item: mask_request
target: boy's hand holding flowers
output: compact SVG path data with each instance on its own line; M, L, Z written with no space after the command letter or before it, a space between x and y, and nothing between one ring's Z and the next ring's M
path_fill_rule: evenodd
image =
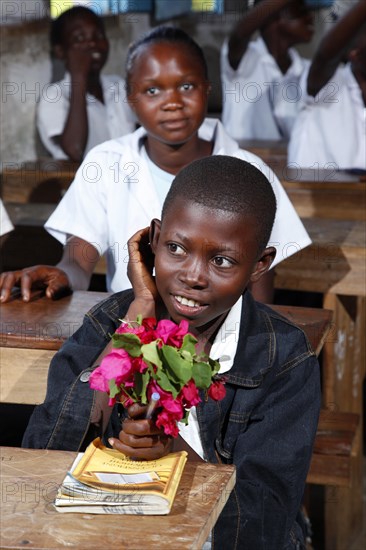
M179 435L178 421L187 424L190 409L201 401L199 390L207 391L208 396L216 400L224 398L225 392L223 381L215 379L220 367L219 363L202 354L196 354L197 339L188 332L188 322L184 320L178 325L167 319L158 322L153 317L142 320L140 316L135 324L122 323L113 336L113 349L93 372L89 382L93 389L109 392L111 406L118 400L128 409L130 418L124 422L119 441L112 439L113 446L129 456L153 459L168 453L171 449L172 443L171 438ZM141 418L146 412L146 407L152 396L156 391L160 397L153 420Z

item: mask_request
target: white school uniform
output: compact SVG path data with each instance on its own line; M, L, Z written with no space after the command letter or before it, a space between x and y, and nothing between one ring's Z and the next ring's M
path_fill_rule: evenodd
M288 139L301 104L302 92L299 82L303 72L309 64L309 60L302 58L294 48L289 49L289 54L293 62L284 76L280 70L274 58L269 52L263 39L260 37L250 42L236 70L231 67L228 58L228 39L224 43L221 50L221 73L223 102L222 121L226 130L236 140L251 139L276 140Z
M119 137L133 131L136 127L135 117L127 102L125 86L125 81L117 75L101 75L101 81L103 92L104 104L91 95L87 93L88 138L84 155L97 145L113 138ZM70 106L71 77L67 72L65 78L61 81L47 85L42 91L37 110L37 126L40 137L44 145L55 159L67 159L68 157L59 145L55 142L53 138L60 135L64 129Z
M145 129L141 127L132 134L100 144L88 154L76 174L75 179L54 212L46 223L45 228L58 240L65 244L68 235L77 236L94 245L100 254L107 254L107 287L114 292L131 287L127 275L127 264L128 260L127 241L136 231L149 225L153 217L160 218L163 199L157 190L159 183L156 172L153 176L142 150L146 133ZM239 157L254 165L264 173L272 184L277 200L277 213L269 244L277 248L276 263L309 245L311 241L304 227L281 184L273 172L259 157L239 148L238 144L227 135L220 121L207 118L199 129L199 136L203 139L214 143L213 154Z
M14 227L5 208L3 203L1 199L0 200L0 237L8 233L14 229Z
M338 68L330 80L315 97L306 95L306 100L295 124L288 148L288 162L305 168L310 167L316 168L347 169L355 168L366 169L366 109L362 96L361 90L352 72L349 64ZM303 81L308 81L306 73Z

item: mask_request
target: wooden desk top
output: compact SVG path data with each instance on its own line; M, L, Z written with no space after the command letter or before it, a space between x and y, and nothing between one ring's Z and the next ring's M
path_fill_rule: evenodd
M187 461L170 515L165 516L107 515L96 515L77 513L62 514L56 511L52 505L58 486L62 481L76 454L72 452L44 450L34 450L2 447L0 450L1 464L2 508L1 549L52 549L69 547L92 550L115 548L135 550L159 548L180 549L198 549L202 547L226 502L235 484L235 470L234 466Z
M102 292L76 291L71 295L55 301L50 300L42 294L36 293L34 299L29 303L24 303L17 294L10 302L1 305L0 330L0 347L29 348L55 350L81 326L85 313L97 303L107 298L110 294Z
M57 203L69 186L73 179L79 164L69 160L58 160L50 158L42 158L35 161L29 161L22 163L4 163L2 167L1 182L2 198L4 202L16 202L20 203L37 202Z
M308 218L302 220L312 240L312 244L276 266L275 273L275 287L285 289L338 294L357 296L366 296L366 225L365 221Z
M85 313L98 302L107 297L107 293L86 292L78 291L71 296L52 302L44 296L26 304L18 298L1 306L0 341L0 376L1 380L0 391L0 403L37 404L44 402L49 364L56 351L62 344L81 324ZM328 310L285 306L271 306L275 310L297 324L305 331L314 350L319 353L331 328L332 312Z
M237 140L239 144L240 148L251 152L263 158L269 155L275 155L273 154L281 155L287 157L287 149L288 143L284 140L270 140L248 139L242 140Z
M82 291L76 291L71 295L55 301L51 301L43 295L37 297L30 303L24 303L18 296L8 303L2 304L0 330L0 346L4 347L55 350L59 349L63 342L77 330L82 323L84 314L97 303L108 297L110 293ZM315 350L322 346L326 332L331 320L331 312L323 309L272 305L270 307L296 324L306 332L310 342Z

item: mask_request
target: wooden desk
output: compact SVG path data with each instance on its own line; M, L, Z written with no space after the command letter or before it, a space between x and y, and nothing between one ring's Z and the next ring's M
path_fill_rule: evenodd
M297 212L302 219L310 217L366 221L366 180L358 175L351 174L345 171L291 168L284 165L282 160L272 156L267 162L275 172L286 191Z
M14 549L30 548L37 549L52 549L69 547L92 550L123 548L133 550L160 548L183 549L200 549L214 526L235 484L235 467L227 465L187 462L182 477L178 491L170 514L166 516L159 516L68 514L63 514L56 511L52 505L58 486L62 481L76 454L72 452L43 450L33 450L3 447L0 451L1 461L2 511L1 548Z
M366 221L366 181L365 176L356 175L344 170L335 170L331 166L327 169L306 169L287 164L287 143L283 141L257 140L239 140L240 146L258 156L272 168L281 182L296 210L301 218L315 217L322 218L358 220Z
M19 298L1 306L0 341L1 364L0 368L1 380L1 393L0 401L7 403L36 404L43 402L45 396L48 368L55 351L60 348L63 342L77 330L81 324L85 313L94 305L110 294L78 291L69 296L57 301L51 301L43 296L27 304L22 302ZM277 311L302 328L307 334L310 342L314 349L319 352L331 327L332 312L320 309L302 308L287 306L271 306Z
M361 221L347 220L315 219L309 218L303 221L313 241L312 245L276 266L275 287L279 288L323 293L323 307L334 311L333 328L325 343L323 350L323 406L327 409L356 413L360 416L360 427L356 444L357 452L353 462L353 478L351 488L335 487L326 489L326 536L327 550L343 550L349 548L353 540L362 532L363 520L363 430L362 426L363 414L363 382L365 378L366 356L365 350L366 316L366 223Z
M248 139L242 140L237 140L241 148L247 150L260 157L264 160L268 157L272 155L278 155L287 158L287 149L288 143L284 140L270 140Z
M30 161L22 163L4 163L2 167L1 182L1 195L4 202L26 203L30 202L43 203L58 203L71 183L79 164L69 160L58 160L50 158L45 158L34 161Z
M78 291L69 296L57 301L51 301L44 296L36 298L30 303L24 303L19 297L6 304L1 304L0 327L0 354L1 358L0 369L1 384L0 389L0 401L6 403L38 404L43 402L45 395L49 363L55 353L66 339L70 337L79 327L82 323L84 314L97 303L108 297L109 293Z

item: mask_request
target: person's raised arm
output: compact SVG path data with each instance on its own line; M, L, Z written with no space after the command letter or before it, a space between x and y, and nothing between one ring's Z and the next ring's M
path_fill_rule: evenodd
M252 35L258 30L276 13L293 0L263 0L247 11L241 20L235 25L230 34L228 44L228 58L231 66L235 71L239 65L240 61L246 50Z
M17 271L5 272L0 275L0 302L4 303L8 301L11 295L11 291L14 286L20 286L22 298L26 302L30 301L31 289L44 289L47 297L53 299L59 298L69 293L73 290L87 290L90 282L91 275L99 258L99 254L94 246L77 237L72 237L68 241L63 250L63 257L57 266L38 265L22 269Z
M67 65L71 78L70 101L70 105L65 124L62 134L54 138L62 148L66 155L72 160L79 162L82 160L87 142L89 129L88 127L87 106L87 102L86 98L88 83L88 76L92 59L90 51L84 49L86 44L81 45L77 44L68 52Z
M314 55L309 71L307 82L307 88L308 94L315 97L318 92L322 89L331 78L335 72L345 53L356 33L366 21L366 0L359 0L359 2L351 8L347 12L327 33L321 41Z

